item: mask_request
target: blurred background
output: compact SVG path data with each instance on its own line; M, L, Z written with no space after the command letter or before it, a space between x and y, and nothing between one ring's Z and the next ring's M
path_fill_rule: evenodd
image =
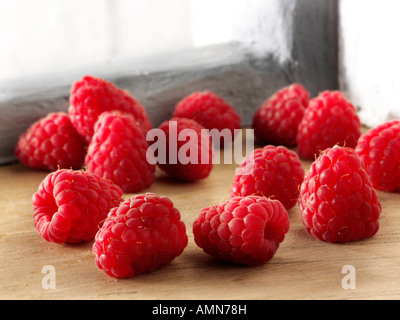
M400 20L398 16L400 9L400 1L394 0L339 0L339 67L340 89L345 91L354 104L358 106L361 119L365 125L375 126L389 119L400 119L400 102L397 97L400 87L400 79L397 75L400 71L400 41L396 40L400 29Z
M400 0L145 0L0 0L0 129L0 163L12 159L12 148L18 136L31 123L50 111L65 109L68 102L68 92L72 82L89 73L104 77L129 90L146 106L155 125L170 114L174 104L185 95L195 90L212 89L225 98L239 110L248 126L253 113L268 96L281 87L292 82L302 82L314 96L323 90L342 90L358 109L363 125L375 126L389 119L400 118L400 104L397 97L400 86L400 43L397 39L400 28Z
M0 80L39 75L43 73L61 72L116 58L138 58L151 55L159 55L216 44L236 41L257 42L257 37L267 34L274 36L263 42L264 50L272 51L278 54L284 59L290 58L290 39L282 34L287 26L283 26L279 3L273 0L140 0L0 0ZM286 6L294 6L295 1L288 1Z

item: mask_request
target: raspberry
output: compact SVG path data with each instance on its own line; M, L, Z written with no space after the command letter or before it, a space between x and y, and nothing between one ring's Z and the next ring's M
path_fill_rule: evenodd
M193 120L184 118L173 118L169 121L166 121L160 125L159 129L165 133L166 140L160 144L167 149L158 152L164 153L165 158L158 162L159 168L174 178L186 181L194 181L207 178L211 173L213 166L213 145L212 140L206 129ZM157 142L151 146L152 149L159 144Z
M139 192L148 187L155 181L155 165L150 164L146 158L146 153L149 146L142 130L131 115L115 111L102 113L95 125L95 132L91 142L88 148L88 152L85 161L88 171L110 180L120 187L126 193L132 193Z
M63 243L76 243L89 241L93 240L95 235L111 208L118 206L122 199L123 194L121 189L107 180L103 179L96 175L87 172L62 169L48 175L42 182L39 187L37 192L33 195L32 200L34 208L34 224L38 232L46 241L60 244Z
M119 207L111 210L107 219L96 235L93 250L95 254L97 267L111 277L124 278L129 278L142 273L160 268L181 255L188 243L185 224L181 219L180 212L174 206L171 200L166 197L161 197L155 194L148 193L144 195L138 195L121 203Z
M400 192L400 120L390 120L370 130L360 138L355 149L362 162L371 178L373 184L376 189L388 192Z
M335 91L325 91L311 101L299 126L297 138L298 148L300 156L306 159L313 160L318 156L320 152L337 145L346 147L355 148L359 137L361 136L361 123L355 108L344 96L341 92Z
M297 154L283 146L267 146L261 149L257 149L246 158L235 175L233 184L231 188L231 197L239 196L243 197L251 195L263 196L277 200L281 202L288 211L296 205L299 194L299 189L305 174L302 164Z
M230 133L230 141L226 141L231 143L235 135L235 129L241 129L241 119L236 110L222 98L213 92L209 91L202 92L196 92L188 96L178 103L174 112L173 117L186 118L194 120L208 130L217 129L219 139L214 139L214 144L221 147L225 145L225 140L223 136L218 133L223 133L223 130L228 129Z
M324 151L311 166L310 170L306 175L301 187L299 204L303 222L308 233L326 242L348 242L372 237L379 229L379 218L382 209L375 190L368 175L354 149L335 146Z
M304 87L299 84L294 84L280 90L264 102L262 106L258 109L253 118L252 128L254 129L254 135L259 142L265 144L282 145L292 147L297 145L296 139L299 125L309 104L309 93Z
M287 211L279 201L257 196L249 196L247 197L235 197L224 203L202 209L199 215L193 225L193 231L196 244L208 254L220 260L251 266L259 265L267 262L273 258L279 246L283 241L289 229L289 219Z
M133 96L117 87L113 83L97 78L87 76L74 84L71 89L69 114L73 123L77 130L85 139L88 144L94 132L94 126L100 114L106 111L111 111L116 110L132 114L140 125L145 133L152 128L151 124L144 108Z
M21 135L15 149L15 154L21 163L30 168L46 171L54 171L59 168L64 169L68 168L79 169L82 167L86 151L85 143L81 138L72 124L67 114L63 112L52 113L34 123L26 132Z

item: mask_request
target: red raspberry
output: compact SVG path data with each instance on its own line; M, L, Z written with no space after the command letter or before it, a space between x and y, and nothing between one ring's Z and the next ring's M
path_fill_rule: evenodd
M149 194L135 196L125 201L117 208L111 210L107 219L102 227L96 235L93 250L96 256L96 266L111 277L128 278L148 271L152 271L165 265L181 255L188 243L185 224L181 219L180 212L174 206L171 200L166 197L161 197L155 194Z
M52 173L47 176L40 185L37 192L33 195L32 200L34 208L34 224L38 232L46 241L56 243L75 243L91 241L106 217L111 208L118 206L122 199L122 190L117 186L108 181L88 172L68 170L63 169Z
M296 205L299 194L299 189L305 174L302 164L297 154L283 146L276 147L274 146L267 146L262 149L257 149L246 158L235 175L233 184L231 188L231 197L239 196L243 197L251 195L264 196L281 202L288 211Z
M83 164L86 151L86 147L84 142L72 124L67 114L63 112L52 113L36 122L24 133L20 137L15 149L15 154L21 163L31 168L47 171L54 171L59 168L63 169L67 168L80 169Z
M264 144L283 145L291 147L297 145L296 139L299 125L309 104L309 93L304 87L299 84L294 84L280 90L264 102L264 104L258 109L253 118L252 128L254 129L254 135L259 142Z
M148 187L155 181L155 165L149 163L146 158L146 153L149 146L142 130L131 115L115 111L102 113L95 125L95 133L89 146L85 162L88 171L110 180L120 187L126 193L132 193L139 192Z
M193 120L184 118L174 118L161 124L159 128L165 135L166 141L158 141L150 147L153 149L158 145L165 148L164 150L158 150L159 156L161 152L165 158L158 162L159 167L170 176L181 180L190 181L194 181L207 178L211 173L213 166L213 145L212 140L206 129Z
M213 92L209 91L205 91L203 92L196 92L185 98L177 104L173 117L186 118L194 120L205 128L210 130L214 129L218 129L218 136L221 139L214 139L215 146L224 146L225 142L224 137L219 135L224 129L228 129L230 131L231 143L235 135L235 129L241 129L241 119L236 110L222 98Z
M355 149L362 162L371 178L373 184L376 189L388 192L400 192L400 120L391 120L370 130L359 139L356 149Z
M301 187L299 205L303 222L308 233L326 242L347 242L372 237L379 229L379 219L381 211L381 205L368 175L354 149L336 146L323 152L312 165Z
M289 229L289 220L288 213L280 202L263 197L253 196L246 197L237 197L230 200L225 203L202 209L199 215L193 225L193 231L196 244L208 254L218 259L249 266L253 266L265 263L272 259Z
M361 124L355 108L344 96L341 92L335 91L325 91L315 98L311 100L309 106L306 110L302 122L300 123L297 138L299 155L305 159L314 160L317 155L321 152L336 145L355 148L358 139L361 135Z
M121 90L113 84L102 79L86 76L82 80L75 83L71 89L69 113L71 119L77 130L85 139L88 144L94 132L94 126L100 114L106 111L111 111L116 110L132 114L140 125L145 133L152 128L151 124L144 108L129 92Z

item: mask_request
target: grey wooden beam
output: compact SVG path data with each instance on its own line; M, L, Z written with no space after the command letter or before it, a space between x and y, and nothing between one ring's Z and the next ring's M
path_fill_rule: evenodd
M253 114L272 93L281 88L294 82L301 82L313 96L326 89L338 89L337 36L337 8L334 1L294 0L283 0L296 2L293 12L285 12L285 19L292 19L288 25L292 27L293 49L291 61L280 62L274 53L267 52L263 55L253 53L251 46L235 43L223 44L161 56L155 56L132 60L126 59L110 60L100 65L96 65L62 74L53 74L35 78L11 81L0 83L0 164L5 164L16 160L13 151L19 136L35 121L51 112L60 111L67 111L71 84L88 74L104 78L129 91L144 105L154 126L170 118L177 102L190 93L207 89L216 92L237 109L243 120L243 126L251 125Z
M308 88L314 96L322 90L334 90L339 89L339 55L338 24L339 18L338 14L339 10L338 3L339 0L325 0L321 1L303 0L298 0L294 17L293 44L293 58L292 63L296 63L294 77L290 80L308 84Z

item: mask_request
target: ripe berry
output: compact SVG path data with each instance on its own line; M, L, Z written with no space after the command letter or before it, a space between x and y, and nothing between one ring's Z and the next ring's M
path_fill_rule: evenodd
M88 171L96 174L112 181L122 189L124 193L132 193L139 192L148 187L155 181L155 165L148 163L146 155L149 146L146 140L144 133L131 115L115 111L102 113L95 125L95 133L89 146L85 162Z
M376 234L379 228L379 218L382 209L375 190L372 185L370 179L354 149L336 146L323 152L312 165L305 178L301 187L299 205L303 222L308 233L326 242L346 242L368 238Z
M115 110L132 114L145 133L153 127L144 108L129 92L121 90L112 83L99 78L95 78L90 76L86 76L81 80L73 84L71 89L69 114L73 123L77 130L84 138L88 144L91 140L94 130L94 126L97 121L100 114L106 111L111 111Z
M218 259L244 265L251 266L259 265L267 262L272 259L289 229L289 221L288 214L282 204L278 201L256 196L249 196L247 197L236 197L224 203L202 209L199 215L193 225L193 231L196 244L208 254Z
M81 171L66 170L64 169L52 173L47 176L40 185L37 192L33 195L32 200L34 208L34 224L38 232L46 241L60 244L63 243L76 243L89 241L93 240L94 236L105 219L110 209L119 205L122 200L122 190L111 182L96 175Z
M336 145L354 148L361 134L361 123L355 108L344 96L341 92L335 91L325 91L311 101L299 126L297 138L299 155L305 159L313 160L324 150L332 147Z
M356 149L355 149L362 162L371 178L373 184L376 189L388 192L400 192L400 120L391 120L370 130L359 139Z
M296 139L299 125L309 104L309 93L304 87L299 84L293 84L278 91L263 103L263 105L258 109L253 118L252 128L254 129L254 135L259 142L265 144L282 145L290 147L297 145Z
M15 149L15 154L21 163L30 168L46 171L54 171L58 169L80 169L83 164L86 151L85 143L81 138L72 124L67 114L63 112L52 113L34 123L26 132L21 135Z
M213 166L213 154L214 150L212 140L206 129L193 120L184 118L174 118L161 124L159 128L164 133L165 141L159 141L152 145L151 148L161 145L158 151L159 158L158 167L172 177L186 181L194 181L207 178L211 173Z
M171 200L166 197L161 197L155 194L149 194L135 196L125 201L117 208L111 210L107 219L96 235L93 250L96 256L96 263L97 267L111 277L128 278L148 271L152 271L165 265L181 255L188 243L185 224L181 219L180 213L174 206Z
M244 161L235 175L233 184L231 188L231 197L241 196L243 197L251 195L264 196L281 202L287 210L293 208L297 202L299 194L299 189L305 174L301 161L296 153L282 146L277 147L273 146L267 146L261 149L256 149L253 153L246 157Z
M241 129L241 119L237 111L222 98L213 92L209 91L205 91L203 92L196 92L188 96L178 103L174 112L173 117L180 118L186 118L194 120L205 128L210 130L217 129L219 133L226 129L229 130L231 139L230 143L235 136L235 129ZM214 139L215 146L224 146L225 141L222 135L219 139Z

